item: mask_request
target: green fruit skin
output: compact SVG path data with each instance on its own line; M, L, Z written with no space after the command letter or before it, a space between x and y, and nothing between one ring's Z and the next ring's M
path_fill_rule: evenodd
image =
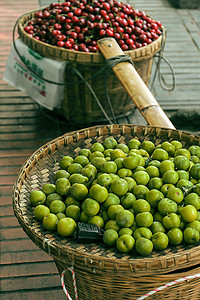
M45 229L51 231L55 231L57 227L58 217L54 214L50 213L50 214L44 217L43 220L43 225Z
M69 237L67 236L72 236L75 232L77 226L75 221L71 218L65 217L67 218L63 218L58 221L57 225L57 229L58 233L62 236Z
M150 240L143 237L139 238L138 238L135 243L135 248L138 253L142 256L147 256L151 253L153 249L153 244L151 240L150 242Z
M172 228L172 229L167 232L167 233L169 240L169 244L172 245L176 246L177 245L181 244L183 240L183 232L178 228Z
M187 227L184 231L183 233L184 237L184 241L188 244L196 244L199 240L200 235L199 234L198 230L195 229L190 227Z
M153 234L151 239L153 243L153 247L157 250L165 250L163 249L167 248L169 242L169 238L168 238L167 234L166 234L162 232L158 232L154 234Z
M118 238L118 234L117 231L116 231L113 229L109 229L105 231L103 235L103 240L104 244L105 244L110 247L112 247L116 245L116 242Z
M46 206L41 204L42 205L37 205L34 210L34 214L35 218L41 221L42 221L44 217L50 213L50 209Z
M33 206L36 206L41 204L45 204L46 198L45 192L44 194L42 191L36 190L34 191L32 191L29 198L30 198L30 201Z
M135 243L135 239L131 236L127 234L125 234L121 236L117 239L116 244L117 248L120 252L125 253L132 251L133 248Z

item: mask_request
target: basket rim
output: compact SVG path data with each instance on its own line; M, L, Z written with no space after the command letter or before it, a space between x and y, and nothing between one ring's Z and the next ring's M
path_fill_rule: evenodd
M173 136L173 133L180 136L181 139L184 136L189 139L194 138L200 146L200 137L189 133L173 129L169 129L158 127L152 127L140 125L122 124L113 125L105 125L95 126L69 132L54 139L45 144L35 151L22 166L13 188L13 209L15 215L26 234L32 239L34 243L55 258L62 261L67 259L73 263L86 265L90 268L99 268L107 270L120 270L125 271L130 270L139 274L155 273L169 272L173 270L181 269L187 266L193 266L197 263L197 259L200 253L200 242L195 246L189 246L184 251L173 253L171 256L170 250L164 253L159 254L155 257L147 257L135 258L128 255L123 256L123 258L115 258L114 260L112 255L113 251L110 251L110 257L95 256L93 252L82 251L81 243L77 248L70 248L71 241L63 240L66 241L66 246L61 245L58 239L56 238L52 241L45 236L44 233L37 229L33 231L31 227L27 223L19 203L20 190L30 170L50 152L52 153L57 149L64 146L71 138L76 140L78 138L83 134L102 132L104 130L112 135L111 133L120 129L123 133L127 130L131 132L143 131L144 135L153 134L168 134L168 136Z
M50 58L59 59L66 59L71 62L85 63L100 64L104 63L105 59L100 52L96 53L89 52L89 53L62 48L39 41L30 36L23 28L23 24L24 24L33 17L35 12L39 11L46 7L41 7L43 8L33 10L26 13L19 17L18 22L18 32L21 38L26 45L42 55ZM143 47L132 50L124 51L124 53L131 56L134 61L138 61L142 59L146 59L154 56L161 48L162 41L163 37L163 34L158 38L148 45ZM165 26L162 26L163 31Z

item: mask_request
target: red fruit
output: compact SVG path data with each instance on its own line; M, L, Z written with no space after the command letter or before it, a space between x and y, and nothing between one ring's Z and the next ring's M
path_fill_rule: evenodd
M133 40L129 38L129 39L126 40L126 44L129 45L129 46L134 44L134 41Z
M79 7L82 11L83 10L85 9L85 5L83 3L79 3Z
M133 33L132 35L131 33L130 38L133 39L134 42L136 39L136 37Z
M114 33L112 29L111 28L107 28L109 29L106 29L106 35L110 37L113 37L114 35Z
M73 48L72 47L72 45L70 41L66 41L64 44L65 47L69 49Z
M119 23L115 21L112 23L113 28L114 27L119 27Z
M74 14L72 13L74 12L69 12L68 15L69 18L72 18Z
M62 28L61 24L56 23L55 22L54 27L56 30L60 30Z
M125 27L125 29L124 29L127 34L128 32L129 36L132 32L132 28L130 27Z
M76 32L71 32L71 36L74 40L75 39L78 37L78 33Z
M116 32L115 34L114 32L114 37L117 41L118 40L122 37L121 36L120 34Z
M106 36L115 38L123 50L124 51L143 47L151 43L159 37L162 33L162 24L147 16L145 12L133 9L131 5L115 0L69 0L63 3L53 3L49 5L49 7L35 13L33 19L28 21L24 29L31 37L33 34L35 39L60 47L64 47L75 51L94 52L98 52L97 39Z
M93 22L95 21L95 15L91 14L88 15L90 16L88 16L90 21Z
M103 2L102 5L104 9L104 10L109 11L110 9L110 4L106 2Z
M74 44L74 39L73 38L69 38L68 40L73 46Z
M135 45L137 48L141 48L142 46L142 44L136 41L135 44Z
M48 18L50 15L51 14L47 11L44 11L43 14L44 18Z
M124 33L124 29L121 27L117 27L116 31L119 33L122 33L120 34Z
M61 40L57 42L57 46L60 47L64 47L65 44L63 40L62 42Z
M159 36L155 33L153 32L150 34L152 34L152 38L153 40L158 39Z
M80 18L78 22L78 24L81 28L82 27L85 25L85 19L84 18Z
M78 33L78 39L80 42L84 41L84 34L82 33Z
M129 34L125 33L124 32L123 37L125 40L129 38Z
M133 33L137 36L139 36L142 32L141 28L137 27L136 26L133 30Z
M128 46L130 47L128 48L135 50L133 49L137 49L138 48L134 45L136 44L132 44Z
M65 27L68 32L71 28L71 25L69 24L68 23Z
M81 32L81 28L79 26L75 26L74 29L77 33Z
M145 34L141 34L140 33L139 38L142 42L146 42L147 40L147 36Z
M74 14L77 16L80 16L82 14L82 10L79 8L78 8L74 10Z
M148 43L146 44L148 44L152 43L152 39L148 38L146 42Z
M59 30L52 30L52 34L55 35L61 35L61 31Z
M73 23L78 23L79 22L79 18L77 16L73 16L71 20L72 20Z
M125 42L123 39L120 39L118 42L121 47Z
M40 11L35 13L35 17L39 18L43 18L43 13L44 12Z
M79 50L79 46L76 44L74 44L73 47L74 50L78 51Z
M120 22L119 22L122 27L126 27L128 24L127 20L125 19L121 19Z
M85 10L90 13L92 13L94 9L91 5L86 5Z
M152 24L151 28L157 30L158 29L158 25L156 23L152 23Z
M127 51L129 47L128 46L128 45L124 43L121 47L123 51Z
M96 21L100 21L102 18L102 16L100 15L96 15L95 18Z
M71 10L70 9L67 5L66 7L63 7L62 11L64 12L62 13L67 13Z
M106 16L107 15L107 11L105 10L101 10L100 12L101 16Z
M64 3L63 1L62 6L68 6L66 7L71 6L71 2L69 1L65 2Z

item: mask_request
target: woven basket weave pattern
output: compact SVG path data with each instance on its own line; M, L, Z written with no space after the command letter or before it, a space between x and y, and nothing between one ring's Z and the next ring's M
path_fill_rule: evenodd
M161 252L154 251L149 257L142 258L135 254L133 256L130 254L124 255L112 249L108 249L102 244L79 244L71 239L66 239L61 237L57 234L44 231L40 222L33 217L33 209L29 202L29 195L32 190L37 189L41 189L44 183L49 182L53 182L54 174L59 168L59 162L62 156L67 155L77 156L81 148L88 148L95 142L102 142L105 137L112 136L117 139L119 143L127 142L132 138L138 138L141 142L144 140L152 140L156 145L166 140L170 141L175 139L181 141L184 147L188 147L193 144L200 145L200 141L199 137L178 131L159 128L152 128L144 126L122 125L108 125L106 126L97 126L66 134L48 143L36 151L24 165L21 170L14 189L13 205L15 214L19 222L24 230L34 243L51 255L55 260L57 266L60 273L66 268L74 264L79 293L83 295L79 299L116 299L116 293L122 296L118 299L131 299L136 296L138 297L143 293L145 287L148 291L156 286L184 276L193 274L200 271L199 259L200 251L200 242L194 246L181 245L174 248L169 247ZM181 284L162 292L164 296L167 292L169 299L188 299L188 292L194 297L191 299L199 299L199 280L194 280L189 283ZM73 290L69 282L71 277L66 275L66 285L73 294ZM180 297L175 298L170 295L170 290L177 293ZM187 287L187 293L182 291ZM97 292L99 296L94 296Z

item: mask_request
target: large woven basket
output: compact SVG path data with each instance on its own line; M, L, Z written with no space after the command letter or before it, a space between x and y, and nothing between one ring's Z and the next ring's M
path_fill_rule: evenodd
M122 125L103 125L72 132L59 137L40 148L32 155L22 167L14 187L13 202L14 212L23 229L35 244L48 253L54 258L60 274L66 269L73 265L75 273L78 291L79 300L94 300L136 299L149 291L167 283L194 274L200 273L200 264L199 260L200 252L200 242L194 246L190 246L182 244L176 247L169 247L161 252L154 251L147 257L143 258L134 254L121 254L114 249L108 249L102 243L94 244L81 244L76 242L69 238L68 239L60 237L57 233L52 233L43 230L41 223L33 217L33 209L29 202L29 195L32 190L42 188L43 184L49 182L53 182L54 174L59 168L59 162L63 155L76 155L81 148L90 147L93 142L102 142L106 137L111 136L115 138L121 143L129 141L132 138L138 138L141 142L145 140L153 141L156 145L164 141L178 140L182 142L183 146L187 147L191 145L200 145L200 138L190 134L175 130L150 127L121 124ZM187 281L183 281L168 287L153 294L150 299L187 299L200 300L200 278L195 279L191 276ZM70 271L66 271L65 276L65 282L68 290L73 298L73 285Z
M28 21L34 17L36 10L23 15L18 22L18 31L23 42L35 51L46 57L61 60L65 60L69 63L67 66L65 75L66 86L64 99L62 105L62 110L64 115L68 121L72 121L82 125L96 123L105 121L105 117L91 92L79 76L72 71L72 67L82 74L83 78L86 79L93 78L88 81L108 116L113 119L106 95L104 83L105 73L101 73L97 76L93 76L100 71L105 64L105 59L101 53L88 53L70 50L53 46L37 40L31 37L24 31L23 27ZM148 84L150 77L152 68L153 58L156 53L160 51L162 43L162 35L159 38L147 46L134 50L126 51L125 54L127 54L132 58L135 68L145 83ZM135 105L126 92L123 86L112 71L111 73L110 71L107 82L107 90L113 109L115 116L118 117L130 114L135 107Z

